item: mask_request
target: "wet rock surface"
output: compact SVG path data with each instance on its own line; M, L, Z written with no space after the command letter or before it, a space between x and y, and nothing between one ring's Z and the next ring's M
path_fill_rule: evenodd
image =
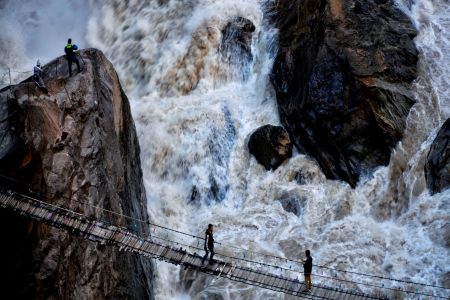
M264 166L268 170L274 170L280 166L284 161L292 156L292 148L293 146L286 131L280 126L264 125L253 132L249 139L248 146L250 153L255 156L258 162Z
M2 184L8 184L18 189L32 189L40 192L44 201L64 206L93 217L135 230L144 235L149 234L147 227L94 208L86 203L144 220L148 220L139 154L139 146L127 97L121 88L116 72L111 64L99 50L88 49L81 52L83 71L69 78L66 59L61 57L44 66L44 80L50 92L50 97L45 96L31 83L25 82L0 91L0 119L8 118L0 126L0 174L14 178L18 183L2 177ZM96 244L58 229L23 218L5 210L0 210L1 234L11 238L11 243L1 245L2 275L7 279L2 293L20 298L37 299L153 299L152 285L153 266L149 260L128 253L120 252L115 248Z
M427 186L431 194L438 193L450 187L450 117L442 126L432 144L430 148L425 166L425 173Z
M417 52L413 41L416 31L409 20L391 1L377 0L366 1L358 0L345 1L337 0L298 0L294 1L280 0L275 3L276 20L279 30L280 47L272 72L272 82L276 91L280 118L297 149L314 157L328 178L346 180L353 188L361 175L371 173L377 166L389 164L391 150L401 138L404 130L406 118L414 102L408 90L410 84L416 77Z
M255 30L254 24L248 19L240 17L236 17L227 23L227 24L222 30L222 39L220 48L220 52L227 62L239 67L241 69L244 79L248 77L250 67L249 63L254 59L251 50L251 46L252 36Z

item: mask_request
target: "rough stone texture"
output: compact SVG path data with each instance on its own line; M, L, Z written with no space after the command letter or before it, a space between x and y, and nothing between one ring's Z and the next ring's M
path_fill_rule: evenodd
M448 118L441 128L431 146L427 157L427 161L425 165L425 175L428 188L431 194L439 193L449 187L450 187L450 118Z
M140 219L147 220L146 202L139 156L139 147L127 97L122 90L116 72L111 64L99 50L89 49L83 51L82 73L74 72L74 76L69 78L67 64L63 56L44 66L44 79L52 96L46 98L32 83L24 82L12 87L11 92L5 89L0 92L0 120L6 119L0 126L0 173L24 182L20 184L2 178L3 182L19 188L30 187L41 192L43 198L48 202L58 204L97 218L134 229L143 234L149 234L147 227L138 223L132 224L129 220L109 214L76 201L82 201ZM10 242L2 243L1 252L3 285L2 294L17 298L40 299L153 299L152 285L153 267L150 260L132 254L119 252L116 248L98 245L60 230L22 218L8 211L0 210L1 236L9 238Z
M227 62L236 66L240 69L244 80L248 77L250 70L250 64L253 59L251 48L252 36L255 30L255 25L249 20L241 17L237 17L228 22L227 24L222 30L222 39L220 48L220 52Z
M376 166L388 164L392 148L402 136L407 115L414 102L408 91L409 85L416 75L417 52L413 42L416 31L407 17L389 1L385 0L295 0L280 0L275 3L276 19L279 29L280 48L272 72L272 81L276 91L280 118L298 150L315 158L328 178L346 180L353 188L361 175L371 172Z
M249 139L248 146L250 153L254 155L258 162L264 166L268 170L274 170L280 166L284 161L292 156L292 144L286 131L280 126L264 125L253 132Z

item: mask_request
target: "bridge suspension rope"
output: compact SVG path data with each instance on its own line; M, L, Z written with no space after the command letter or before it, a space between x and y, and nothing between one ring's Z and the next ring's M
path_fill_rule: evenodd
M119 213L94 205L79 199L70 198L59 195L52 195L70 201L74 201L111 214L148 225L194 238L203 240L205 238L181 231L144 220ZM360 282L334 277L318 274L316 273L312 275L323 278L342 282L368 286L386 290L397 291L422 296L428 296L445 299L448 297L442 297L437 295L419 292L418 290L414 291L409 291L405 289L377 285L372 283ZM314 266L324 268L338 272L342 272L390 281L399 282L413 285L417 285L437 288L445 290L450 290L448 288L430 284L426 284L374 275L345 270L341 270L325 266L317 265ZM243 261L249 263L277 269L290 272L301 273L301 270L296 270L284 267L243 258L235 257L216 252L217 255L229 259ZM262 256L269 257L299 264L304 262L296 260L258 252L256 251L249 251L243 248L225 244L218 242L214 242L216 244L246 252L258 254ZM203 251L203 248L178 242L154 235L150 237L198 250ZM32 194L39 195L23 182L7 176L0 174L2 178L19 183L27 188Z

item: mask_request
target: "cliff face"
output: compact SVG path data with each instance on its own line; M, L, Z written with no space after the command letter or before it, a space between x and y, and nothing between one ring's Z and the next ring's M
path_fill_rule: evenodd
M430 148L425 166L425 174L428 188L431 194L438 193L450 187L450 118L444 122Z
M100 51L89 49L82 52L82 72L78 73L74 64L74 76L68 77L67 62L63 56L44 66L44 80L50 92L49 97L42 94L33 83L24 82L1 91L0 120L4 120L0 125L0 172L25 184L14 183L2 177L3 182L22 188L26 185L41 192L42 198L51 203L56 203L94 217L134 229L142 234L149 234L146 226L106 213L85 204L91 204L140 219L147 220L146 201L141 172L138 143L127 97L122 90L115 69ZM120 253L118 249L98 245L54 228L30 221L1 210L0 217L2 235L10 238L12 242L2 246L2 272L7 277L3 293L20 297L46 299L153 299L152 286L153 267L150 260L126 253Z
M360 175L372 171L376 166L388 164L392 147L402 138L407 115L414 102L408 92L409 83L416 77L417 53L413 41L416 31L407 17L388 0L348 0L279 0L276 4L276 21L279 29L280 49L273 68L272 79L277 95L280 118L298 150L315 158L328 178L344 180L355 187Z

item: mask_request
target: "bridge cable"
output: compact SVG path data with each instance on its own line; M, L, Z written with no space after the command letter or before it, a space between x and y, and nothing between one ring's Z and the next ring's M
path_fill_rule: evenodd
M171 228L156 224L144 220L119 213L97 206L81 200L58 195L55 193L49 193L54 196L87 205L94 208L128 219L177 233L194 238L204 240L204 238L191 234L176 230ZM343 272L363 276L381 279L389 281L394 281L408 284L425 286L428 287L432 287L446 290L450 290L450 289L445 287L434 285L415 282L397 279L375 275L362 273L351 271L337 269L321 265L314 265L315 267L324 268L339 272ZM216 244L246 252L251 253L259 254L263 256L270 257L287 261L301 264L304 262L296 260L263 253L255 251L249 251L243 248L238 247L225 244L218 242L214 242ZM245 259L235 258L236 259L253 263L270 266L278 268L282 267L257 262ZM0 177L19 183L25 186L23 182L7 176L0 174ZM348 281L353 283L371 286L375 286L367 283L363 283ZM327 278L332 278L317 274L312 274L316 276ZM377 288L392 289L392 288L382 287L376 286ZM35 195L40 195L37 193L28 187ZM395 289L399 291L408 292L402 289ZM336 280L345 281L344 279L340 279L334 278ZM202 248L192 247L202 250ZM228 256L224 255L226 257L233 258Z

